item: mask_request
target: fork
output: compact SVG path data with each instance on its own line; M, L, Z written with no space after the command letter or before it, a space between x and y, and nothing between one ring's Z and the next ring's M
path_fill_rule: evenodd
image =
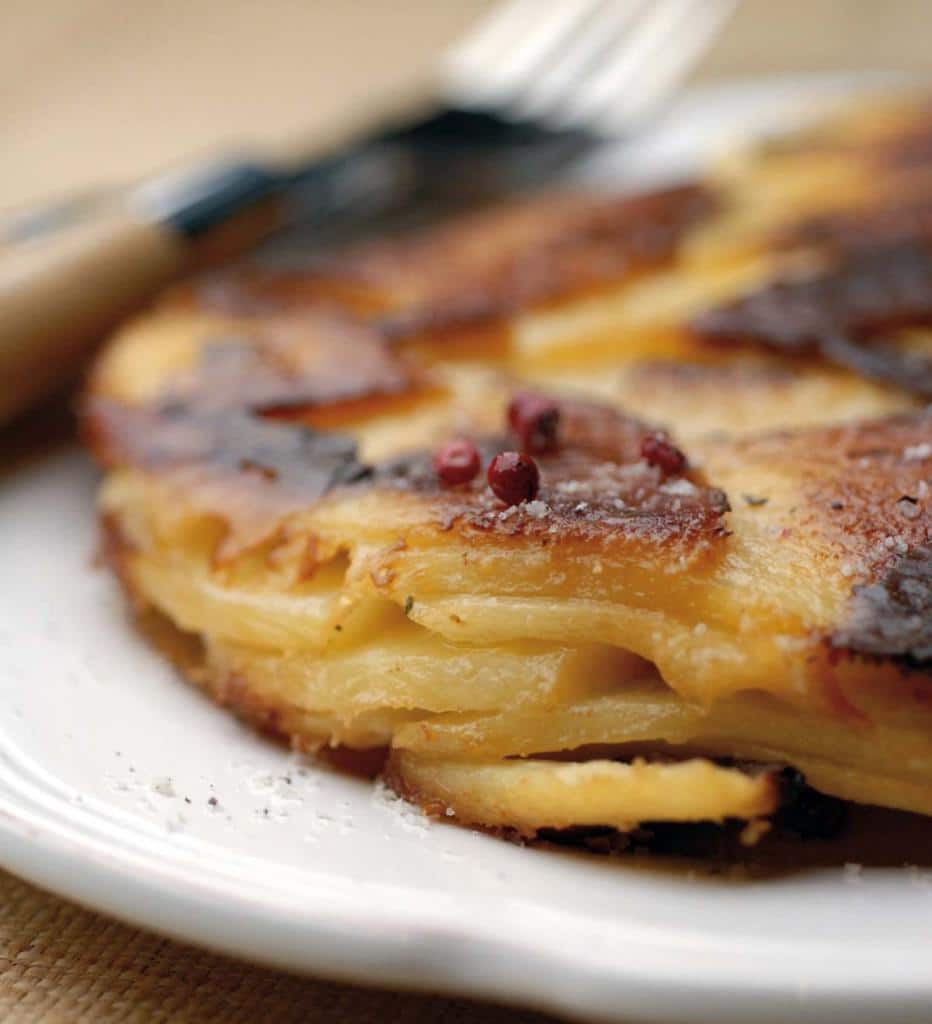
M0 420L8 419L75 374L96 341L122 317L148 300L163 285L192 267L224 261L255 247L263 236L299 224L302 239L346 237L377 213L392 209L427 215L497 198L555 180L569 164L609 138L632 133L672 94L735 7L737 0L511 0L498 6L450 51L438 69L437 104L425 116L391 125L329 155L282 165L259 159L229 159L150 179L121 191L106 191L29 211L10 219L0 230Z

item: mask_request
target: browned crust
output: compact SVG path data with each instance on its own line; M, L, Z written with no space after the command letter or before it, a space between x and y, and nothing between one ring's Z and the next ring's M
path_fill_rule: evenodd
M840 553L843 569L852 581L852 593L846 617L828 638L832 647L854 653L893 659L912 667L932 668L932 489L932 410L908 415L798 432L783 432L731 445L737 460L784 467L800 480L801 500L794 529L817 535L820 545Z
M215 275L176 291L174 301L228 314L259 316L282 310L319 309L332 302L374 322L387 337L396 338L444 333L491 324L516 311L609 285L672 260L682 234L714 211L717 202L706 187L692 184L631 197L603 197L579 194L549 195L470 215L401 240L369 242L332 257L318 258L305 272L236 272L232 275Z
M725 495L695 474L669 480L640 458L640 443L652 429L612 408L592 403L562 400L561 444L555 452L538 456L543 481L537 501L509 509L491 494L482 474L469 485L444 487L433 469L429 452L417 451L370 467L359 461L353 440L334 432L324 432L239 409L203 410L201 406L174 402L158 407L133 408L105 399L91 399L85 413L85 432L94 451L107 465L132 465L154 474L183 472L186 486L219 485L225 495L223 510L228 519L277 520L345 487L415 495L441 530L469 534L480 533L530 544L637 542L682 554L707 541L725 539L723 517L729 506ZM518 447L517 439L501 435L476 437L485 465L497 451Z
M851 205L803 215L776 227L768 242L777 251L801 250L818 256L818 268L768 282L740 298L703 313L689 325L693 337L704 342L762 346L788 354L811 353L865 377L885 381L926 398L932 397L932 358L896 345L896 331L932 325L932 204L929 169L932 153L932 108L927 104L915 105L895 127L872 138L804 137L796 147L798 153L833 151L871 176L871 187Z
M883 249L900 243L932 238L932 197L924 194L913 196L899 197L893 200L886 197L855 210L838 210L825 214L809 216L777 232L774 241L779 247L812 246L843 253Z
M560 444L554 452L535 455L541 470L541 489L535 501L508 508L493 496L481 476L468 485L453 488L441 487L425 453L416 453L375 468L373 485L413 491L429 503L435 519L444 529L466 534L479 534L539 545L637 543L664 550L672 557L727 536L723 518L729 507L727 497L696 472L670 479L641 459L641 442L655 429L606 405L553 397L560 412ZM477 438L485 465L498 450L519 448L519 439L505 435L495 438Z
M448 806L445 802L435 797L426 795L411 785L399 770L397 765L390 756L386 761L383 772L383 777L387 785L397 794L420 809L428 817L441 820L449 820L450 816L447 814ZM527 835L514 830L515 837L527 838Z

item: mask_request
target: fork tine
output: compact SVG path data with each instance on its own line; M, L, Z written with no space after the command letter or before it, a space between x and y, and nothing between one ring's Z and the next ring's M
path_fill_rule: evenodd
M642 116L689 70L695 58L734 7L734 0L656 0L649 13L611 52L605 54L598 73L568 95L566 105L561 111L561 121L582 121L596 124L604 130L620 131L630 127L637 116ZM675 36L676 44L670 45Z
M545 73L525 82L522 93L515 99L515 107L526 117L544 116L557 105L565 94L575 88L598 63L598 59L605 50L613 46L622 34L630 30L631 25L642 13L651 0L602 0L595 9L589 11L588 16L569 37L563 39Z
M500 119L531 121L546 129L595 129L607 134L631 128L675 89L739 0L510 0L494 10L449 56L445 66L446 95L456 106L489 111Z
M490 14L465 40L449 53L444 70L446 91L452 98L466 106L507 106L526 82L541 72L549 57L573 32L576 26L602 0L550 0L549 4L536 0L511 0Z
M667 53L665 61L655 63L651 76L646 76L640 89L629 92L623 96L617 110L609 109L602 120L607 128L616 123L615 131L637 125L651 110L655 109L662 97L671 94L683 78L689 73L697 59L734 11L738 0L705 0L701 18L690 14L684 26L683 39L677 48Z
M453 69L461 69L464 74L473 74L483 69L485 63L502 55L504 49L526 30L536 7L534 0L511 0L505 3L496 5L490 13L476 24L467 35L448 52L445 62Z

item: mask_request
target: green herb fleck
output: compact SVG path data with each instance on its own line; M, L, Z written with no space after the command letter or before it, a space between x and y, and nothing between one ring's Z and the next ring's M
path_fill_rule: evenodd
M766 497L750 495L751 494L743 494L742 496L744 501L751 507L759 507L768 503L769 499Z
M410 615L414 605L414 599L412 595L407 595L404 606L404 611L405 615Z

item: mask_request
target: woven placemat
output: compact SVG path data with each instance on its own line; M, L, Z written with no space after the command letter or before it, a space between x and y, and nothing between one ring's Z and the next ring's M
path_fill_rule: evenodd
M319 1022L352 1024L545 1024L552 1019L533 1013L452 999L364 990L317 980L302 978L247 964L145 933L53 897L0 871L0 1020L5 1024L215 1024L315 1024Z

